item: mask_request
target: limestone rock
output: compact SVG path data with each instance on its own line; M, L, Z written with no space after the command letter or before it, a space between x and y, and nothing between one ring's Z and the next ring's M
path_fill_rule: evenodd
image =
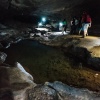
M29 100L99 100L100 98L99 96L100 94L95 92L90 91L86 89L81 89L72 87L62 83L62 82L55 81L54 83L47 82L46 81L44 85L37 85L36 87L29 91Z
M55 90L45 85L37 85L36 87L29 91L29 97L28 95L29 99L30 100L58 100L58 98L57 94Z
M50 87L55 90L58 95L58 100L99 100L100 98L99 96L100 94L98 95L93 92L86 89L82 89L76 88L66 85L61 82L56 81L53 83L46 82L45 85L48 85L46 86ZM55 100L54 98L53 100Z
M4 62L7 56L5 53L1 52L0 53L0 64Z
M33 77L28 73L27 73L21 65L21 64L17 62L16 65L16 67L8 68L8 72L10 81L14 96L14 100L29 100L27 98L27 94L28 90L34 87L35 86L37 85L33 82Z

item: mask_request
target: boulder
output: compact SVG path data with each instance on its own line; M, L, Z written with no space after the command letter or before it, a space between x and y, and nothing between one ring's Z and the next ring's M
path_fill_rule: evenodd
M72 87L62 83L62 82L55 81L54 83L47 82L46 81L44 85L38 85L34 88L31 90L30 90L29 94L28 98L29 96L29 100L99 100L100 98L99 96L100 94L95 92L90 91L86 89L81 89Z
M6 69L8 70L9 78L12 90L13 90L14 98L14 100L28 100L27 98L28 94L27 96L28 93L28 90L34 87L35 86L37 85L33 82L33 77L28 73L27 73L23 67L22 67L20 63L17 62L15 67L10 68Z

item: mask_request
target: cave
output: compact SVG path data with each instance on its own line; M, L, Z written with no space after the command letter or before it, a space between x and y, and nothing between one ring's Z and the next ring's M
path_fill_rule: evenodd
M54 1L48 0L1 0L0 3L0 81L0 100L81 100L79 99L88 100L95 100L100 99L100 27L99 23L100 13L99 14L100 6L100 1L98 0L92 1L94 0L52 0ZM77 29L75 34L71 34L71 22L72 18L77 18L77 19L81 17L84 11L88 13L92 19L91 24L91 28L90 26L88 30L88 34L84 39L82 36L82 31L79 35ZM67 21L67 29L65 33L62 31L63 27L62 23L65 18Z

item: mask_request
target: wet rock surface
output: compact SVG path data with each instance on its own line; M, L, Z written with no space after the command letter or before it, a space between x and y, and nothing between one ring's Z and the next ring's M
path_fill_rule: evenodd
M37 85L33 82L33 77L28 73L24 70L24 68L20 65L21 64L17 62L16 64L17 65L11 68L10 67L6 68L7 71L9 76L9 80L13 94L14 100L19 100L17 99L22 100L28 100L28 90L29 90Z

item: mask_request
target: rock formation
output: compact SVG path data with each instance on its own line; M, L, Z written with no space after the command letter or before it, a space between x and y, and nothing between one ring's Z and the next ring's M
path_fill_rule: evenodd
M55 81L54 83L46 82L43 84L38 84L34 83L33 78L30 74L26 72L22 66L17 61L16 66L13 66L12 68L8 66L9 67L0 66L0 71L4 71L0 73L0 76L2 77L3 75L6 77L3 77L0 82L0 87L1 86L3 87L1 88L0 89L0 99L3 100L69 100L67 99L74 100L79 100L81 99L86 100L84 99L90 100L88 99L95 100L99 100L100 98L99 93L93 92L86 89L82 89L76 88L66 85L61 82ZM5 75L1 73L4 73L5 70ZM2 81L3 83L2 85L1 83Z

